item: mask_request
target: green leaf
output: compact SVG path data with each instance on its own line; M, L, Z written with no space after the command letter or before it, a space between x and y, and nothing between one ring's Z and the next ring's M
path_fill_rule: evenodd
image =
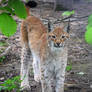
M88 24L92 25L92 13L88 18Z
M70 71L72 69L72 65L67 65L66 70L66 71Z
M0 87L0 92L2 92L2 90L7 90L9 88L1 86Z
M10 14L14 15L14 11L10 8L7 6L3 7L0 7L0 10L3 10L5 12L12 13Z
M6 13L2 13L1 15L0 13L0 29L1 31L4 35L9 37L10 36L11 36L16 32L17 26L16 22L13 20L13 18Z
M74 14L75 13L74 9L73 11L64 11L66 12L62 13L62 16L70 16Z
M90 25L88 28L87 26L87 31L85 33L85 39L87 43L92 45L92 27Z
M5 56L3 56L0 58L0 62L2 62L5 58Z
M86 27L86 30L90 30L88 29L92 28L92 24L88 24Z
M25 19L27 16L26 10L24 5L23 2L22 2L19 0L9 0L8 3L9 6L14 9L15 13L18 17L23 18Z
M2 88L0 85L0 90L1 92Z
M17 77L14 77L10 79L5 80L3 84L0 84L1 90L9 91L10 92L14 90L15 88L16 92L20 92L21 88L20 89L19 85L21 82L20 83L21 79L20 81L20 76L15 76Z
M0 10L5 10L5 8L4 7L0 7Z

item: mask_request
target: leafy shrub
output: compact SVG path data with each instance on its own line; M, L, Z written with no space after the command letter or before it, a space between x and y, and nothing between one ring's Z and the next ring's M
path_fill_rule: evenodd
M0 91L4 90L5 92L9 91L7 92L14 92L12 91L16 90L16 92L20 92L21 89L19 85L21 83L20 76L15 76L17 77L14 77L10 79L5 80L4 83L0 84Z
M88 18L88 26L87 24L86 29L87 31L85 33L85 40L87 43L92 45L92 13ZM73 11L64 11L66 12L62 13L62 16L67 16L68 17L74 14L75 13L74 9Z
M4 62L2 61L7 57L3 56L0 58L0 62Z
M64 11L66 12L62 13L62 16L70 16L74 14L76 12L73 10L71 11Z
M7 0L9 1L5 0L0 1L2 2L0 6L1 6L0 9L2 12L0 14L0 30L4 35L9 37L13 35L16 31L17 30L17 26L16 22L13 18L14 15L16 15L20 18L25 19L27 16L26 10L24 5L22 1L21 3L21 0ZM3 5L3 4L7 2L7 4Z
M66 70L67 71L71 71L72 69L72 65L67 65Z
M88 24L86 28L87 31L85 33L85 39L87 43L92 45L92 13L88 18Z
M8 43L3 41L1 42L0 43L1 48L3 46L8 46Z

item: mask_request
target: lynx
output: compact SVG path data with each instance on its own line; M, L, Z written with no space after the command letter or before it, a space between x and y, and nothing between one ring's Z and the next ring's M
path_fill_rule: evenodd
M64 87L65 71L67 63L67 56L68 50L67 45L69 37L69 33L67 33L67 26L63 26L54 28L55 29L48 33L47 31L48 31L46 27L44 25L39 18L30 15L22 22L21 27L21 38L22 48L21 65L21 80L23 80L21 84L21 87L26 88L30 88L28 79L29 67L30 63L32 63L32 61L30 61L30 57L32 53L33 61L34 79L35 81L40 82L41 82L42 90L42 92L64 92Z

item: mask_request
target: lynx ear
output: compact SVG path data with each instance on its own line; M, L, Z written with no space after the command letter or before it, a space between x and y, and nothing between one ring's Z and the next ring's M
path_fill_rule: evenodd
M69 22L65 24L64 25L64 31L68 33L70 32L70 23Z

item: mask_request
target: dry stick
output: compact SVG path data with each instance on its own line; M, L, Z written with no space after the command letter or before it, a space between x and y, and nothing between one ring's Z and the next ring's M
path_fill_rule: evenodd
M55 20L53 24L61 23L62 21L65 22L63 21L68 22L69 22L69 20L66 19L73 18L77 18L72 20L70 22L78 21L80 19L86 18L90 15L85 15L87 16L78 17L74 17L70 16L62 19L57 19L56 22Z
M12 47L13 46L8 46L6 50L0 55L0 58L3 56L7 55L11 49Z

